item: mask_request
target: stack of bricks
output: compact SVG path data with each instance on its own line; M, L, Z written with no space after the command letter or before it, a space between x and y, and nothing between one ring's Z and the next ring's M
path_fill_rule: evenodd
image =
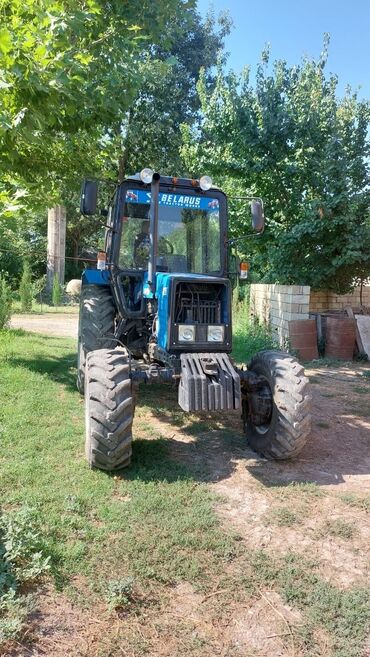
M313 313L319 313L329 309L329 295L330 293L326 290L319 290L317 291L311 291L310 296L309 312Z
M360 305L360 288L358 287L350 294L342 295L338 295L334 292L325 290L311 291L310 300L310 312L321 312L329 310L343 310L346 306L359 307ZM368 285L363 287L362 297L363 305L370 306L370 285Z
M296 286L257 284L251 284L250 307L251 316L257 319L265 325L270 327L272 333L276 335L280 344L283 345L289 337L289 322L295 320L305 320L309 318L310 286Z

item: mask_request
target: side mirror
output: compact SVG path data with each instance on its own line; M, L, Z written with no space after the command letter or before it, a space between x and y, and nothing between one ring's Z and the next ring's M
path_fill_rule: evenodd
M97 200L98 186L96 181L91 181L85 180L82 185L80 205L80 212L85 215L93 215L97 213Z
M253 230L261 234L264 230L265 224L265 219L264 214L263 205L261 200L252 200L251 204L252 224Z

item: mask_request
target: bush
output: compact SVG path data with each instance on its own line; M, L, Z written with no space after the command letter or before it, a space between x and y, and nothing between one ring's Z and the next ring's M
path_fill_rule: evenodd
M11 291L5 279L0 274L0 329L4 328L7 324L10 319L11 315L12 306Z
M61 304L62 294L62 287L59 281L58 275L54 274L53 282L52 295L52 303L54 306L58 306Z
M23 267L23 272L19 288L19 293L21 305L21 310L24 312L30 312L32 309L33 289L32 284L31 272L29 263L25 260Z
M49 558L46 554L36 511L27 507L23 507L19 509L0 514L0 644L4 641L17 638L22 629L29 605L29 595L24 591L49 571Z
M254 322L250 319L249 308L249 299L246 294L243 301L237 301L236 295L234 295L233 304L233 357L237 363L247 363L257 352L268 349L280 349L279 345L268 327L262 325Z
M42 301L42 292L44 291L46 284L46 279L47 279L46 275L44 275L39 278L33 281L32 288L32 293L33 299L37 299L41 301Z

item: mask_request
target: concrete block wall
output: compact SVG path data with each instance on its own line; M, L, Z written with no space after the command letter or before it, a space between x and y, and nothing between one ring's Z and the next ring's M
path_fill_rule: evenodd
M311 291L310 298L310 312L319 312L329 310L343 310L348 305L355 306L360 306L360 289L358 286L351 294L339 295L333 292L325 290ZM370 306L370 285L363 286L363 292L362 297L364 306Z
M295 286L259 284L252 284L250 294L250 310L251 316L256 318L265 325L270 327L279 340L282 345L289 335L289 321L297 320L309 319L310 286Z

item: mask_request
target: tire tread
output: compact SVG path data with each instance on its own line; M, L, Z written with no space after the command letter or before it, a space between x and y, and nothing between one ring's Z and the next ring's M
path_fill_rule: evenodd
M290 355L283 352L269 350L255 354L247 368L258 373L263 368L272 385L273 400L276 411L274 423L266 434L259 434L248 422L248 440L253 449L267 458L278 460L288 459L298 455L306 444L311 431L311 425L309 383L307 378L304 374L304 369L296 359Z
M128 362L128 352L124 349L118 348L113 350L105 349L94 350L88 353L86 364L86 392L85 396L86 412L89 417L89 422L86 428L86 453L90 466L110 471L120 469L129 465L132 451L132 428L134 409L132 387Z

